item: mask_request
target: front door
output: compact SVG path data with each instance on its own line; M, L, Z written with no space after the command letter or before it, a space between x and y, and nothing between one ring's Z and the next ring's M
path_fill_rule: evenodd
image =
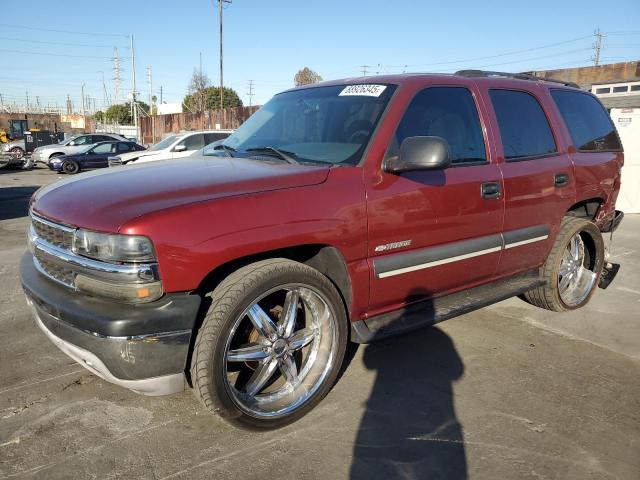
M393 174L382 171L367 189L367 204L369 223L369 241L368 252L371 275L370 305L369 314L373 315L397 308L407 303L439 295L481 283L494 275L499 261L502 243L501 232L504 209L500 169L487 153L486 142L476 102L476 93L465 86L431 86L418 92L410 103L391 141L387 156L398 154L399 146L405 138L416 136L439 136L448 142L452 166L444 170L411 172Z
M102 143L94 147L92 151L86 155L85 154L86 159L84 163L84 168L102 168L108 166L108 157L113 156L115 151L116 142L112 143Z

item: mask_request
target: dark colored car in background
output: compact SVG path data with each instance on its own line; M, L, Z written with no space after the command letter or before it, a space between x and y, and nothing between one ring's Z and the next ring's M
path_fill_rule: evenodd
M101 142L91 146L87 149L71 155L65 155L53 158L48 164L51 170L59 171L70 174L76 174L83 170L102 168L108 167L108 158L114 155L144 150L146 148L134 142L126 141L108 141L106 142Z

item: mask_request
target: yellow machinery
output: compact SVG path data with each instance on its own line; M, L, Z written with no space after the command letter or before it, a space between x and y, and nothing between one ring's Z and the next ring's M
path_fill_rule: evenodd
M8 143L9 139L8 140L7 132L3 130L0 130L0 143Z

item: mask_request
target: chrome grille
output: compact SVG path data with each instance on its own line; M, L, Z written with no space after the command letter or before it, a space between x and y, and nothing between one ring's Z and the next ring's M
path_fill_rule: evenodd
M31 217L33 229L39 238L55 246L69 250L72 250L73 230L72 228L60 225L50 222L32 214Z
M69 287L74 287L74 272L64 264L59 262L54 261L48 258L46 254L37 249L35 251L35 256L37 264L44 274L57 281Z

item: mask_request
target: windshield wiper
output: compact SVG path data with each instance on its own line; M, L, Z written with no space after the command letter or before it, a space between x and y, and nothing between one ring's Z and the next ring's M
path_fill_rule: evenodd
M226 152L228 156L233 157L234 157L233 152L236 152L236 149L230 146L224 145L225 144L220 144L213 147L213 150L223 150Z
M248 152L256 152L260 151L265 152L271 152L277 155L281 159L287 162L287 163L299 165L301 163L293 157L295 153L278 149L274 147L268 146L260 147L249 148L245 150Z

